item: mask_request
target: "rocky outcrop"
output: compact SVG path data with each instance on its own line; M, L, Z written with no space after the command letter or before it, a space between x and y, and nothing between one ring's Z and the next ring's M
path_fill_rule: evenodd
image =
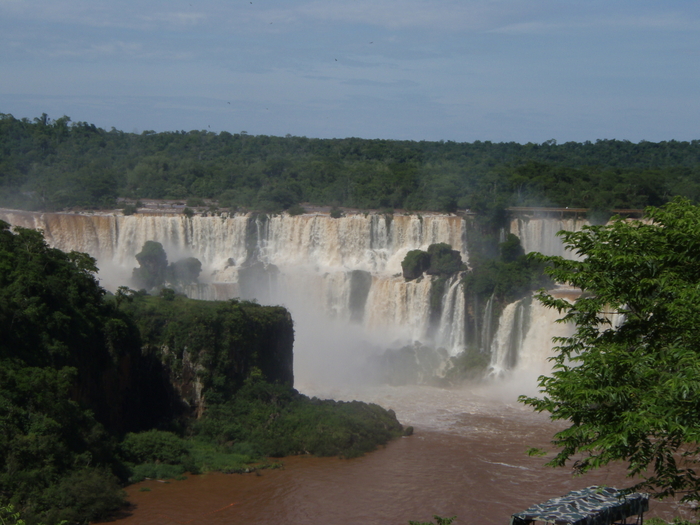
M141 333L144 354L157 356L165 370L182 411L195 417L201 416L207 404L224 402L230 399L250 376L258 376L271 383L293 385L293 348L294 334L291 316L283 307L268 307L245 301L197 301L178 296L171 300L160 297L143 296L137 298L125 307L134 319Z

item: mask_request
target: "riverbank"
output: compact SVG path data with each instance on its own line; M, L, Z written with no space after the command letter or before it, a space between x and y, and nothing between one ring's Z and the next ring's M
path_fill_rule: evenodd
M527 456L528 447L548 448L555 425L544 416L535 414L514 402L509 395L499 396L497 387L481 386L469 389L449 390L430 387L382 387L361 392L335 388L332 393L338 399L359 397L368 402L379 402L395 410L403 424L415 426L415 435L398 439L365 456L349 460L303 456L283 458L284 468L243 475L207 474L169 483L147 481L127 488L132 514L116 521L115 525L189 525L254 523L263 524L406 525L409 520L430 520L433 514L456 516L455 525L470 523L501 525L508 522L511 514L568 491L592 485L629 486L621 468L602 469L583 477L573 477L568 469L554 469L543 466L547 458ZM650 516L660 516L669 519L682 513L674 503L653 501ZM307 387L307 394L316 393Z

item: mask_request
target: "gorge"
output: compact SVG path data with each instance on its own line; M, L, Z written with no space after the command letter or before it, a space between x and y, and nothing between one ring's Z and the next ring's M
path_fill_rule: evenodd
M205 299L252 298L263 304L282 304L292 311L296 329L295 370L298 380L318 380L320 369L327 379L352 379L351 371L359 374L363 363L374 351L418 343L444 349L453 357L468 349L491 357L491 367L496 373L517 367L517 363L542 360L542 356L530 358L525 342L531 317L545 315L537 304L529 300L503 308L500 326L488 304L481 314L476 304L467 304L458 275L448 279L437 298L431 291L432 277L407 282L401 276L401 262L409 250L425 249L433 243L446 243L459 252L464 263L469 264L468 238L471 218L436 214L415 215L353 214L334 219L325 214L283 215L216 215L187 217L183 215L150 213L130 215L104 214L39 213L1 210L0 218L15 226L42 229L48 244L61 250L86 252L97 259L102 285L114 291L118 286L129 284L132 269L137 266L135 256L147 240L160 242L171 259L181 256L197 257L203 265L199 284L188 285L184 291L192 298ZM539 251L548 255L565 253L555 233L561 229L581 228L582 220L527 217L513 217L509 230L520 238L526 252ZM538 329L542 342L552 336Z
M49 244L60 249L84 251L96 257L103 286L113 290L128 282L137 254L147 239L162 243L170 258L193 255L203 263L200 283L187 287L188 296L205 299L254 298L264 304L283 304L291 310L295 325L294 374L297 388L305 394L344 400L361 399L394 409L403 424L416 426L416 435L390 444L387 448L355 460L291 458L284 470L252 478L233 476L204 476L166 485L148 481L129 490L137 509L123 523L238 523L250 520L262 523L405 523L409 519L428 519L432 513L460 516L459 522L503 523L509 515L533 503L584 485L625 483L621 473L611 468L582 480L572 479L567 471L543 469L543 459L525 455L528 446L546 447L555 425L515 403L517 394L534 393L536 376L546 371L552 336L563 334L554 323L556 315L528 297L506 305L483 305L484 318L469 314L479 310L467 301L458 277L448 279L439 300L438 317L431 296L431 276L408 282L401 276L401 261L409 250L426 248L433 243L449 243L469 264L469 218L444 215L413 215L355 214L335 219L323 214L264 216L212 216L31 213L1 210L0 219L16 226L42 229ZM488 356L490 380L451 390L422 385L387 386L367 383L367 360L389 349L418 343L443 348L449 357L470 350ZM526 250L565 255L552 232L582 227L583 221L514 217L509 230L519 236ZM501 308L500 316L490 315Z

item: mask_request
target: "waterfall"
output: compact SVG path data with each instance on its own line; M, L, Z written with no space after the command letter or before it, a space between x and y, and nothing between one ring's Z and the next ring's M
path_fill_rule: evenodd
M567 259L576 259L577 255L565 249L561 239L556 233L562 230L571 231L580 231L583 226L590 224L588 220L572 218L561 219L551 218L515 218L511 220L509 232L519 237L525 253L539 252L545 255L561 256Z
M569 337L575 328L570 324L556 323L561 316L556 309L547 308L531 296L509 304L504 308L491 348L491 359L489 367L491 376L514 375L528 376L533 379L550 371L549 359L553 354L553 337Z
M13 225L42 229L49 245L67 251L84 251L96 258L103 286L110 290L127 283L136 264L135 256L146 241L153 240L162 244L171 262L186 256L196 257L202 263L201 284L188 286L184 290L190 297L200 299L226 299L235 297L288 305L294 311L310 311L315 313L302 317L314 320L325 318L352 323L377 344L397 342L426 341L445 346L452 354L461 351L465 342L464 299L458 277L453 277L445 286L440 319L431 327L431 276L408 283L401 276L401 263L409 250L426 249L433 243L447 243L460 252L463 262L468 262L465 223L460 217L436 214L416 215L352 214L336 219L324 214L282 215L231 215L186 217L182 215L143 213L133 215L78 213L37 213L0 210L0 218Z
M497 375L507 370L513 369L517 364L525 332L527 316L525 311L526 309L526 298L512 303L508 304L503 311L499 321L499 326L491 346L491 361L489 367L493 374Z
M437 344L442 347L446 348L451 355L456 355L464 350L466 341L466 329L465 322L466 306L460 274L450 278L446 285L446 292L443 297L441 312L437 337Z
M490 349L493 336L493 332L492 328L493 322L493 316L494 294L492 294L487 302L484 310L481 334L480 345L479 349L480 353L487 353ZM474 311L478 311L476 307Z
M491 371L495 375L544 366L551 351L551 337L562 333L553 322L558 316L529 298L504 306L497 327L494 312L498 309L492 296L487 302L480 317L477 305L467 305L460 274L444 281L444 292L436 297L431 296L437 277L426 276L407 283L401 274L401 262L409 250L426 249L433 243L447 243L460 252L463 262L468 263L466 222L459 217L436 214L417 215L349 214L336 220L324 214L253 216L241 214L191 217L163 214L40 213L0 210L0 218L14 226L42 229L48 243L55 248L87 252L96 258L103 286L113 290L127 283L136 264L135 255L149 239L162 243L171 262L190 255L202 261L200 284L186 286L185 291L192 299L223 300L236 297L289 306L296 323L298 358L310 368L327 369L327 357L333 354L339 375L347 374L348 360L337 357L341 351L357 360L371 350L417 344L443 348L453 357L475 341L481 353L491 353ZM520 236L525 250L562 255L561 243L553 234L560 229L579 229L584 221L546 219L512 220L510 231ZM466 321L473 312L473 322Z

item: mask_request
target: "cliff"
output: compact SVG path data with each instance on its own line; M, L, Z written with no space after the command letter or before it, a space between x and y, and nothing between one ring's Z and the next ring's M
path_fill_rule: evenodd
M291 315L283 307L264 307L248 301L197 301L182 296L168 297L138 296L121 307L135 320L141 335L143 353L157 358L162 364L177 397L174 401L185 404L181 408L191 415L200 417L207 403L222 403L230 400L248 377L255 375L271 383L293 386L293 349L294 333Z

